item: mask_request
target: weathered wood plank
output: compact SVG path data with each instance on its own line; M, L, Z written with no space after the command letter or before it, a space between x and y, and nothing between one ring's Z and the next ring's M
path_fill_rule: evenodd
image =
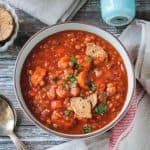
M32 142L28 141L27 143L25 140L24 144L27 145L28 150L45 150L51 147L65 142L61 141L41 141L43 142L39 141L33 142L35 141ZM7 150L5 149L10 150L16 150L16 149L14 145L11 141L7 142L9 141L3 141L5 142L0 142L0 150ZM7 148L6 146L7 144Z
M54 141L52 142L61 141L67 141L69 140L61 137L59 137L53 134L50 134L39 128L35 126L19 126L19 127L17 126L15 130L16 133L21 140L30 142L31 141L35 141L33 142L40 141ZM10 139L7 137L0 137L0 142L8 141L9 143Z

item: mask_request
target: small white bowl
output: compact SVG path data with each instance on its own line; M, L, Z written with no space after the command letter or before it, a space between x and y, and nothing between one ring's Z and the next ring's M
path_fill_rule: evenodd
M64 23L48 27L43 29L37 33L32 36L26 43L18 55L15 67L14 78L14 86L16 95L24 111L31 120L38 126L46 131L50 133L53 133L57 135L69 138L85 138L99 134L99 135L107 131L120 121L126 113L130 105L132 98L134 90L135 84L135 78L131 61L122 43L115 37L111 34L105 31L104 30L94 26L81 23L75 23L72 22L68 23ZM27 57L34 47L41 41L47 37L59 32L63 31L67 31L68 30L78 30L90 32L99 36L103 38L113 45L121 56L124 62L127 71L128 81L128 90L124 106L123 107L119 114L108 124L102 128L99 129L91 133L85 134L76 134L78 135L72 134L67 134L58 132L51 129L45 126L36 119L32 114L28 108L24 100L22 95L20 83L21 73L24 63Z
M16 39L19 28L18 17L15 12L15 10L11 7L9 7L11 6L5 3L7 2L3 3L5 2L0 2L0 6L1 6L5 8L7 9L5 10L8 10L11 14L14 20L15 26L15 28L9 40L5 42L3 46L0 46L0 52L3 52L7 50L9 46L13 44L14 40Z

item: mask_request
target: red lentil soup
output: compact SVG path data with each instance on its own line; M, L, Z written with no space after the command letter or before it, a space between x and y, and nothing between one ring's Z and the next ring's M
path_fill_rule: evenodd
M28 56L23 67L21 77L21 88L24 99L31 113L44 125L56 131L69 134L85 134L94 131L103 127L112 121L116 117L123 107L126 98L128 85L126 68L121 57L117 51L109 42L94 34L88 32L71 30L57 33L48 37L36 45Z

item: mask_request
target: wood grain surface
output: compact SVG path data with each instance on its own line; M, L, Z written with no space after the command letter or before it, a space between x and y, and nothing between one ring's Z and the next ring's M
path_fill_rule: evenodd
M2 94L8 97L16 109L18 118L17 125L16 129L15 130L20 139L27 144L28 148L32 150L45 150L45 149L57 144L63 143L64 142L68 140L45 132L37 127L26 117L21 108L15 96L13 86L13 71L15 62L17 55L21 48L24 44L29 38L31 36L42 28L46 26L47 26L36 19L30 16L24 12L16 8L16 12L19 17L20 28L17 39L16 40L13 46L9 48L6 52L0 53L0 94ZM106 25L101 18L99 0L89 0L87 4L79 11L73 19L73 21L79 21L88 23L96 25L118 36L125 27L117 28ZM136 3L136 18L140 18L142 19L149 20L150 22L150 0L137 0ZM0 150L15 150L15 147L12 143L8 137L0 137Z

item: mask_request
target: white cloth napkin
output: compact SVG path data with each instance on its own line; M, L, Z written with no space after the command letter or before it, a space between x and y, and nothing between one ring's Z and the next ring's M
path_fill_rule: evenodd
M150 22L148 22L141 20L137 20L127 27L121 35L120 38L127 50L133 62L135 62L135 71L136 77L141 84L142 84L146 91L150 94L150 86L149 82L150 80L150 39L149 35L150 31ZM149 150L150 148L150 141L149 143L150 135L150 100L149 96L145 94L145 95L139 104L136 116L135 117L133 123L134 124L131 130L128 135L122 139L121 138L115 143L119 143L112 149L115 150ZM108 133L101 136L94 137L87 140L87 139L78 140L74 140L58 146L55 146L47 150L102 150L113 150L109 148L109 133Z
M69 142L67 142L63 144L58 145L48 149L46 150L108 150L109 133L107 133L101 136L97 136L93 138L83 139L85 140L81 139L83 140L78 139L80 140L73 140Z
M81 7L85 4L87 0L3 0L1 1L6 1L18 8L23 10L32 16L37 18L44 23L50 25L54 24L58 22L63 22L63 21L72 19L72 18Z
M118 150L149 150L150 148L150 140L149 142L150 136L150 86L150 35L149 37L150 31L150 22L149 22L142 20L136 20L133 24L128 27L122 34L120 38L122 42L124 42L127 48L130 49L130 55L133 60L135 60L135 75L138 80L147 92L143 98L139 103L136 115L134 119L134 125L130 133L118 146Z
M142 20L137 20L131 25L121 34L120 39L124 44L128 51L131 58L131 60L135 61L136 59L135 66L135 75L138 80L143 86L144 88L148 93L150 96L150 35L149 37L150 31L150 22L149 22Z

